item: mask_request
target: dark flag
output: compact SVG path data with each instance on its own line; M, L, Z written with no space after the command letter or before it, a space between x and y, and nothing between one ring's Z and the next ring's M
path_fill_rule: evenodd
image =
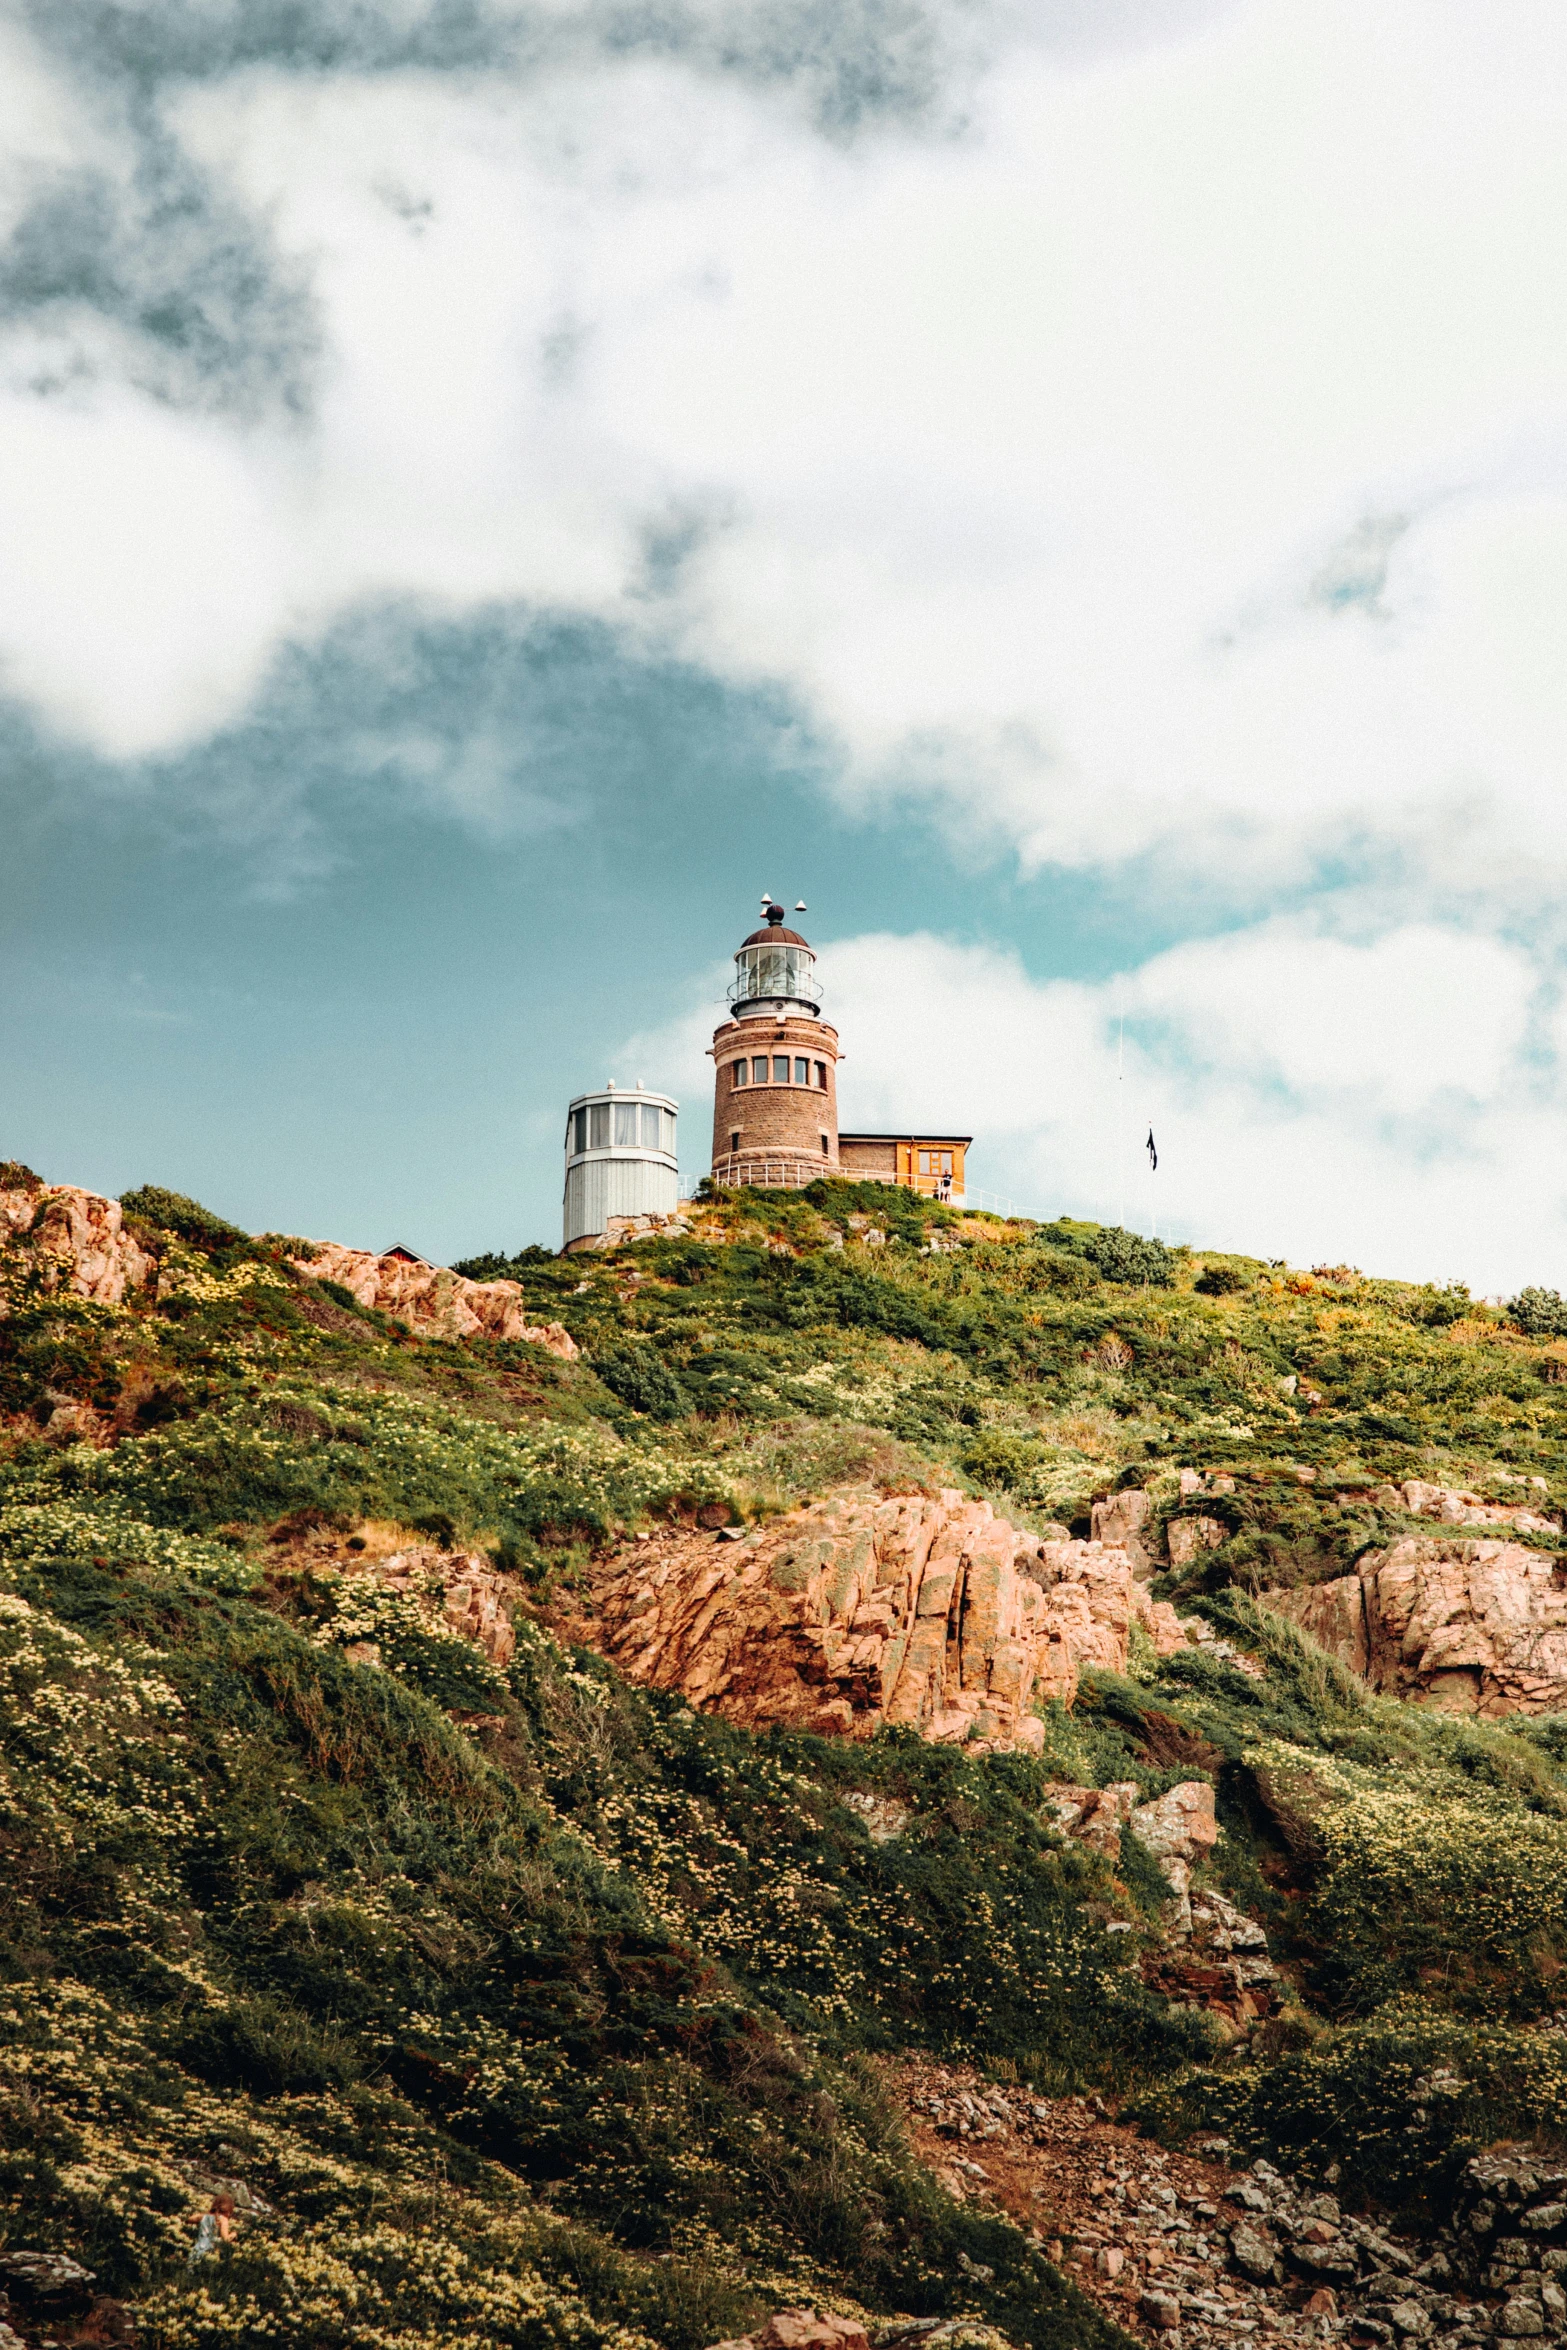
M1157 1170L1158 1162L1158 1155L1152 1128L1150 1127L1145 1147L1149 1156L1151 1172Z

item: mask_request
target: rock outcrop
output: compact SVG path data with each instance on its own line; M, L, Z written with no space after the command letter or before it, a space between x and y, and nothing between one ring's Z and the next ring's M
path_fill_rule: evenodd
M348 1290L361 1305L387 1313L423 1335L457 1339L483 1336L532 1342L565 1359L573 1359L579 1350L560 1323L531 1324L526 1317L521 1286L509 1279L480 1283L396 1251L381 1255L322 1242L312 1257L293 1260L298 1269L311 1277L331 1281Z
M1341 2205L1318 2177L1286 2175L1262 2157L1244 2167L1224 2139L1200 2138L1196 2148L1167 2149L1082 2097L1045 2100L1034 2088L999 2085L971 2072L914 2056L886 2075L907 2114L913 2148L949 2196L980 2211L1005 2211L1133 2337L1202 2350L1276 2343L1475 2346L1522 2338L1560 2340L1564 2301L1557 2280L1565 2229L1560 2166L1531 2155L1503 2163L1488 2155L1470 2164L1461 2188L1473 2230L1470 2253L1432 2258L1431 2239L1400 2235ZM1467 2298L1480 2293L1506 2296L1499 2308ZM873 2330L872 2350L882 2350L888 2337Z
M1120 1855L1122 1829L1130 1820L1140 1792L1137 1782L1115 1782L1097 1790L1063 1782L1051 1786L1045 1798L1044 1807L1054 1818L1062 1833L1117 1861Z
M1208 1857L1219 1837L1213 1785L1205 1779L1178 1783L1156 1799L1132 1809L1129 1820L1130 1829L1157 1859L1169 1887L1181 1904L1183 1923L1190 1924L1189 1892L1192 1868Z
M813 2307L796 2307L775 2311L755 2332L714 2345L712 2350L871 2350L865 2326L854 2320L816 2311Z
M1567 1708L1567 1563L1525 1545L1505 1541L1412 1535L1364 1558L1357 1573L1322 1585L1262 1594L1267 1603L1309 1632L1320 1644L1378 1690L1467 1714L1546 1713Z
M1091 1539L1096 1543L1124 1549L1139 1580L1149 1580L1159 1569L1152 1521L1152 1503L1148 1493L1136 1488L1122 1491L1091 1505Z
M1543 1515L1530 1499L1490 1503L1468 1489L1444 1487L1420 1480L1406 1480L1400 1485L1377 1489L1376 1499L1393 1506L1401 1506L1412 1515L1435 1519L1447 1525L1508 1525L1520 1532L1561 1533L1561 1520ZM1546 1490L1546 1480L1539 1479L1538 1488Z
M568 1255L614 1250L652 1240L681 1237L694 1230L691 1218L677 1210L668 1212L650 1211L644 1213L608 1216L603 1233L586 1235L568 1245Z
M366 1568L377 1582L414 1600L426 1614L440 1614L450 1628L477 1644L496 1665L505 1666L515 1653L516 1637L511 1611L513 1588L482 1552L444 1552L433 1546L420 1545L395 1552Z
M860 1738L884 1723L912 1726L931 1739L1001 1747L1040 1744L1043 1732L1030 1707L1039 1696L1072 1700L1083 1666L1125 1670L1132 1624L1141 1624L1162 1654L1184 1645L1187 1635L1172 1609L1152 1603L1125 1550L1067 1539L1042 1542L995 1516L989 1505L948 1490L933 1498L850 1494L792 1515L734 1545L687 1533L652 1537L622 1551L593 1578L593 1617L574 1619L569 1631L599 1647L634 1681L683 1693L690 1702L752 1729L785 1724Z
M120 1203L77 1188L44 1186L34 1178L0 1187L0 1319L6 1315L23 1286L31 1284L46 1294L68 1294L94 1303L117 1306L156 1277L155 1261L125 1228Z
M158 1262L126 1228L119 1202L74 1187L45 1185L19 1168L8 1167L0 1187L0 1319L6 1315L25 1287L113 1306L157 1281ZM530 1324L519 1284L507 1280L479 1283L397 1252L381 1255L320 1243L313 1257L294 1260L300 1272L344 1286L361 1304L387 1312L422 1334L459 1339L482 1336L529 1341L566 1360L577 1356L575 1343L559 1323Z

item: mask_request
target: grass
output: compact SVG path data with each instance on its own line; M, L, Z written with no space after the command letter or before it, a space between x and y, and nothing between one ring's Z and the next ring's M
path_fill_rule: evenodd
M790 2299L879 2313L973 2311L1037 2350L1116 2338L1018 2231L947 2201L913 2164L876 2083L880 2055L920 2047L1038 2084L1123 2094L1164 2134L1218 2128L1416 2217L1436 2214L1466 2151L1501 2134L1559 2143L1567 2120L1554 2003L1566 1949L1567 1726L1462 1724L1378 1699L1254 1599L1259 1587L1332 1577L1409 1525L1393 1485L1406 1476L1567 1502L1567 1405L1552 1340L1461 1294L1147 1246L1083 1225L997 1224L860 1185L711 1201L692 1235L594 1259L492 1255L472 1270L521 1281L531 1313L566 1324L582 1353L568 1364L524 1343L425 1341L291 1267L296 1243L243 1237L192 1202L149 1186L126 1205L159 1267L158 1296L104 1309L50 1293L23 1245L8 1258L0 1363L0 1674L9 1902L0 1957L5 2234L74 2251L137 2303L144 2338L169 2350L271 2341L705 2344ZM1086 1526L1093 1500L1129 1483L1148 1490L1156 1525L1200 1512L1221 1532L1166 1589L1268 1664L1260 1682L1193 1652L1087 1678L1075 1711L1048 1708L1043 1760L741 1734L562 1651L521 1611L518 1654L504 1673L399 1602L298 1563L310 1528L374 1523L488 1551L542 1597L619 1530L715 1511L760 1520L837 1484L985 1492L1022 1523ZM1158 1887L1057 1838L1040 1799L1050 1779L1135 1779L1146 1796L1198 1771L1214 1777L1224 1835L1208 1874L1265 1919L1292 1986L1283 2016L1239 2043L1140 1984ZM191 2272L181 2215L203 2179L240 2174L273 2209L231 2259ZM908 1807L907 1832L878 1846L845 1796L874 1791ZM1183 1497L1185 1467L1228 1470L1230 1491ZM61 1399L88 1409L55 1437ZM384 1670L346 1653L373 1637Z

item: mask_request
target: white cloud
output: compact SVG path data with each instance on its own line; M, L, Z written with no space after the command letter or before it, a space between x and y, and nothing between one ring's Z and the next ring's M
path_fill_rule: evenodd
M960 137L893 131L845 148L813 137L782 101L674 61L570 62L528 76L296 77L269 70L207 80L167 107L194 166L244 201L291 265L311 268L326 351L308 419L215 429L90 386L40 423L33 394L13 393L3 431L26 455L0 486L0 525L23 583L0 624L16 678L56 719L116 749L193 738L242 698L278 637L374 593L527 597L669 632L692 657L738 676L785 680L844 745L848 793L919 787L1032 862L1108 863L1153 852L1218 888L1256 887L1382 837L1459 885L1553 880L1566 849L1557 779L1567 752L1567 673L1557 656L1567 585L1567 286L1551 261L1567 205L1567 56L1549 0L1516 0L1503 23L1468 0L1246 0L1225 9L1117 12L1114 45L1096 51L1075 8L1013 12L1017 38ZM718 517L651 603L638 593L644 531L672 510ZM54 616L76 583L88 613L74 637ZM104 666L115 614L135 649ZM99 520L70 527L79 479Z
M267 496L267 466L252 461L212 422L174 416L115 388L86 410L73 401L0 400L0 676L6 690L36 704L50 719L122 758L219 724L253 692L277 630L291 617L289 548Z
M1527 1280L1567 1283L1567 1188L1558 1145L1567 1094L1567 1060L1535 1044L1530 1008L1555 996L1521 952L1501 941L1412 924L1361 945L1318 935L1301 922L1276 922L1156 956L1132 974L1099 984L1032 982L1014 957L925 935L859 937L824 956L830 1016L844 1039L839 1108L844 1128L972 1131L971 1181L1034 1215L1084 1214L1174 1238L1304 1262L1347 1261L1406 1278L1466 1278L1479 1293L1509 1292ZM627 1042L621 1073L674 1089L684 1099L683 1161L692 1173L704 1169L713 1069L704 1052L716 1017L706 1003L667 1028ZM1142 1145L1151 1126L1160 1151L1153 1176Z

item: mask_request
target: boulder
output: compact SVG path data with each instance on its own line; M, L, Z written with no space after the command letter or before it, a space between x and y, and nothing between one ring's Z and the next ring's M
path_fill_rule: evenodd
M934 1497L847 1493L789 1515L731 1545L685 1530L631 1545L592 1572L589 1611L562 1624L568 1636L599 1646L633 1681L682 1692L690 1702L752 1729L788 1724L831 1734L870 1736L883 1722L905 1725L936 1741L968 1741L977 1749L1042 1746L1044 1728L1032 1709L1040 1697L1071 1701L1085 1665L1125 1671L1132 1625L1140 1624L1162 1654L1185 1644L1186 1632L1172 1609L1152 1603L1125 1549L1067 1538L1043 1541L996 1516L989 1504L948 1490Z
M521 1285L507 1280L480 1283L396 1251L381 1255L322 1242L311 1257L292 1260L310 1278L329 1280L348 1290L362 1306L387 1313L423 1335L456 1339L482 1336L535 1343L563 1359L574 1359L579 1350L560 1323L530 1324L525 1313Z
M1174 2331L1181 2326L1181 2302L1175 2294L1150 2287L1140 2293L1138 2303L1139 2314L1148 2325L1159 2331Z
M809 2306L777 2310L754 2332L713 2346L713 2350L869 2350L869 2337L864 2326L855 2320L818 2312Z
M1376 1689L1460 1713L1487 1716L1561 1711L1567 1704L1567 1592L1558 1562L1545 1552L1506 1540L1408 1535L1384 1551L1367 1553L1355 1575L1303 1589L1263 1593L1265 1602L1294 1621Z
M1140 1792L1137 1782L1113 1783L1100 1790L1067 1784L1053 1784L1045 1793L1044 1808L1056 1819L1062 1833L1101 1852L1113 1860L1119 1859L1121 1830L1130 1818Z
M69 2256L55 2251L20 2248L0 2254L0 2282L34 2299L53 2300L60 2298L81 2299L95 2281L95 2273Z
M1277 2242L1271 2231L1254 2220L1244 2219L1231 2230L1230 2253L1233 2265L1244 2275L1256 2282L1271 2281L1282 2273Z
M126 1228L119 1202L73 1187L51 1187L8 1169L6 1188L0 1188L0 1320L25 1286L115 1307L156 1281L157 1263ZM576 1356L576 1345L559 1323L529 1324L517 1282L477 1283L399 1252L381 1255L321 1243L312 1257L293 1260L302 1272L346 1287L361 1304L384 1311L424 1334L452 1338L486 1336L530 1341L567 1360Z

